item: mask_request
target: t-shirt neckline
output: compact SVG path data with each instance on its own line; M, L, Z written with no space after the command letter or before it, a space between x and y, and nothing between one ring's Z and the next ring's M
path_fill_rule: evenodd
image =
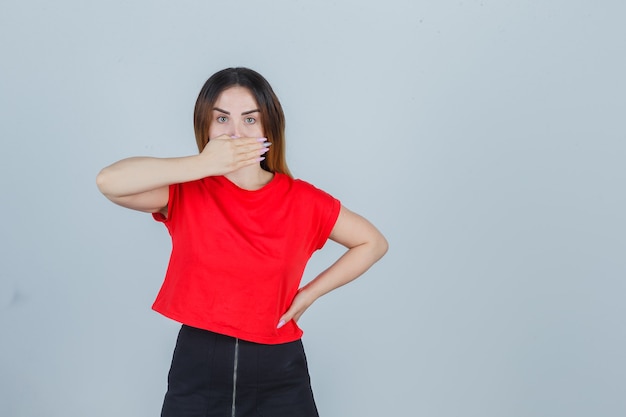
M245 189L239 186L225 176L223 175L219 177L222 181L224 183L230 188L242 193L246 193L251 194L264 192L270 188L272 188L277 182L280 175L279 173L273 173L272 179L266 184L260 188L255 190L251 190Z

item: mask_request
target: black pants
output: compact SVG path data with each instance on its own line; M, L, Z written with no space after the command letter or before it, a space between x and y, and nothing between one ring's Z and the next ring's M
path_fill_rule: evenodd
M305 355L301 341L275 345L258 344L183 325L179 334L168 379L168 389L162 409L161 417L319 417L313 398Z

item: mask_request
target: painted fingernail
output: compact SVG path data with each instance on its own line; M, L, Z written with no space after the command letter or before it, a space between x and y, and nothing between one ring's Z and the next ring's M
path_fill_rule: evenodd
M273 144L270 142L264 142L262 145L262 146L267 147L271 146Z
M278 323L277 328L277 329L282 327L283 325L284 327L285 322L286 321L282 320Z
M263 137L259 138L258 137L257 141L262 142L268 141L267 140L267 138Z
M270 148L263 148L259 150L259 154L262 155L270 150L268 149Z
M264 160L266 158L264 157L260 157L255 161L259 162Z

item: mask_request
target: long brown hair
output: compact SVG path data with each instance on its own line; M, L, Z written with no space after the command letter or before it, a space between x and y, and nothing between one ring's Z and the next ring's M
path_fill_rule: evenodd
M209 129L212 122L212 109L220 94L225 90L234 86L240 86L248 89L254 97L260 109L261 122L268 141L272 143L270 150L264 155L266 159L261 162L261 167L267 171L282 173L292 177L287 165L285 154L285 119L281 104L267 80L258 73L248 68L237 67L222 70L211 76L206 82L202 88L197 99L194 112L194 130L199 153L203 150L209 140Z

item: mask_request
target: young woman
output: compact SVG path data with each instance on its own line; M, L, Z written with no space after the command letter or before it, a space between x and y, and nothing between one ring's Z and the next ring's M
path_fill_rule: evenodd
M156 220L164 223L172 237L172 253L164 282L153 306L154 310L182 324L172 362L162 416L224 416L305 417L318 415L311 390L298 320L317 298L357 278L385 254L388 243L378 230L367 220L342 206L337 199L305 182L292 178L285 161L284 115L279 101L269 84L260 74L245 68L229 68L212 75L202 88L195 106L194 123L199 154L180 158L136 157L122 160L102 169L97 178L98 187L107 198L124 207L151 213ZM313 252L321 248L328 238L348 248L339 259L301 289L300 282L306 264Z

